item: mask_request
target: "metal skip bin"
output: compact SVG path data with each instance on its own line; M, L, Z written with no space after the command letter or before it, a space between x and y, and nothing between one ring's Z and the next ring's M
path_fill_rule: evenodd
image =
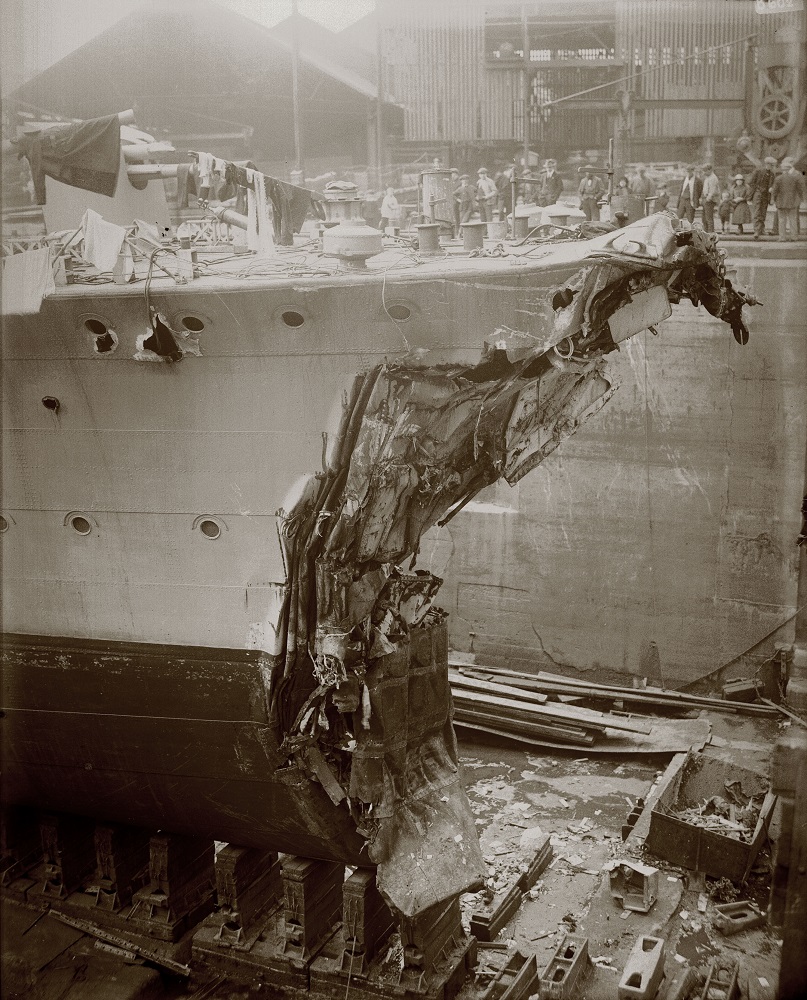
M729 763L690 752L677 778L660 797L651 814L651 823L645 846L649 851L677 865L718 877L724 876L734 881L741 881L745 879L765 841L776 797L769 789L768 781L757 773ZM724 796L734 787L743 798L760 802L753 827L749 832L750 840L746 842L714 829L708 829L682 818L681 814L711 797Z

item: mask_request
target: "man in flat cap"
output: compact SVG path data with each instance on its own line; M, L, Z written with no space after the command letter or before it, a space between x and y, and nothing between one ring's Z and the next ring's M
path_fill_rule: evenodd
M701 200L703 227L706 232L715 232L714 219L715 211L718 207L721 199L721 185L711 163L706 163L703 169L703 177L701 195Z
M477 197L479 208L481 221L486 222L492 222L498 194L496 186L485 167L480 167L477 172L478 177L477 186Z
M580 199L580 207L588 221L600 221L599 200L605 190L604 186L600 178L595 174L593 166L587 164L583 169L584 176L579 185L578 192Z
M766 156L763 165L754 170L749 183L749 188L751 193L752 215L754 230L754 239L759 240L764 233L767 210L771 196L771 190L776 176L775 169L777 162L774 156Z

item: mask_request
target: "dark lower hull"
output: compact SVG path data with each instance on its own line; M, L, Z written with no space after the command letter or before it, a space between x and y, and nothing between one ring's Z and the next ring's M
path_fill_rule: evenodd
M296 766L285 767L269 722L267 699L268 657L260 652L10 635L3 636L2 754L4 765L2 803L77 814L94 818L328 860L368 864L367 851L344 802L338 806Z

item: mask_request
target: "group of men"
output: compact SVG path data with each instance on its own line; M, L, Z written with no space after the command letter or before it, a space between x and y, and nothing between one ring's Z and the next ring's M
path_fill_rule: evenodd
M494 215L500 220L506 219L512 211L512 187L515 174L513 165L503 170L496 171L492 178L486 167L480 167L477 171L477 181L472 183L470 175L452 171L455 228L470 220L477 209L482 222L494 221ZM545 206L557 203L563 191L563 180L557 172L557 161L549 159L539 177L535 178L528 168L516 179L517 191L527 200L533 200L540 205Z
M772 201L777 210L780 240L796 239L798 232L798 212L801 202L807 198L804 177L796 168L793 159L785 158L778 169L774 156L766 156L762 165L754 170L747 182L743 174L733 177L734 186L725 191L711 163L705 164L701 173L693 166L688 166L678 195L677 216L693 221L696 208L701 207L703 228L708 232L715 232L715 214L727 200L732 203L729 209L733 219L737 218L737 204L750 205L750 216L753 223L753 238L758 241L765 232L767 210Z
M768 207L772 202L776 205L780 239L795 239L798 233L798 212L801 202L807 198L804 176L796 169L792 159L786 157L779 168L774 157L766 156L763 164L755 169L748 180L741 175L731 179L735 186L729 185L728 197L712 165L707 163L700 169L689 165L678 193L677 214L693 223L697 207L701 207L703 227L708 232L714 232L716 216L726 222L723 217L727 208L734 222L740 215L734 203L742 196L753 224L754 240L764 235ZM475 184L469 175L452 170L452 192L455 230L471 219L477 210L482 222L506 219L512 211L514 168L510 166L491 177L485 167L478 168ZM557 203L563 191L563 180L557 172L557 162L550 158L537 178L527 168L516 180L517 191L524 199L545 207ZM668 199L665 185L658 186L647 174L645 167L639 165L635 176L628 182L626 191L644 203L646 212L666 207ZM578 190L581 208L589 221L597 221L606 186L593 167L585 166Z

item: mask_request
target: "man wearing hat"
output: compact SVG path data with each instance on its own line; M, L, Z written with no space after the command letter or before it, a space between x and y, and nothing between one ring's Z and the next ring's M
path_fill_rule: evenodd
M583 168L584 176L580 183L578 191L580 199L580 207L588 221L599 221L600 213L598 201L605 189L601 179L594 174L594 169L591 165L587 165Z
M481 221L486 222L492 221L498 194L496 186L493 180L488 175L488 170L484 167L480 167L477 173L478 177L477 186L477 195Z
M475 194L468 174L462 174L459 179L461 184L454 190L453 195L454 202L459 210L459 220L460 224L470 221L475 208Z
M776 159L772 156L765 156L764 165L755 169L750 179L749 188L751 195L753 224L754 228L754 239L758 241L765 230L766 215L770 199L771 191L775 178Z
M701 198L703 225L705 232L714 232L714 213L719 204L721 197L721 186L711 163L704 165L704 175L702 185Z
M779 241L792 241L798 239L798 215L801 202L807 199L807 193L804 176L798 171L792 158L788 157L782 161L782 173L775 178L772 189L772 196L777 209L779 220Z
M563 189L563 180L556 171L557 163L556 159L547 159L545 166L545 171L542 179L537 201L538 204L543 207L556 204L561 196Z
M702 180L696 176L694 166L688 166L678 197L677 214L679 218L686 218L691 224L694 220L695 210L699 206L702 187Z

